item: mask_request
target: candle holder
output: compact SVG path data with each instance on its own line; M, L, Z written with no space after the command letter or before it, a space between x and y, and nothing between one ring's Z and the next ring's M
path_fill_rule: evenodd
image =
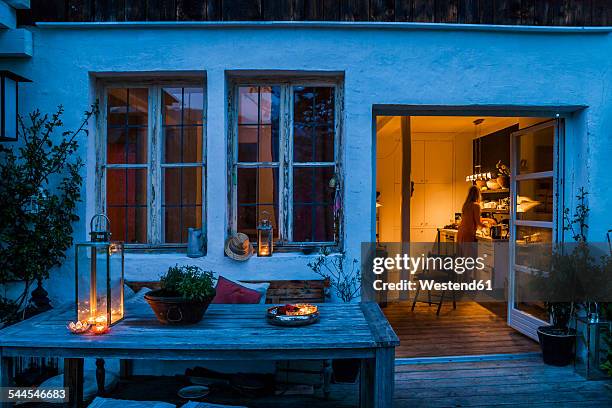
M96 329L97 333L101 334L111 326L124 318L124 265L123 242L111 241L110 220L103 214L98 214L91 218L90 227L90 242L76 244L75 271L76 303L76 321L81 322L86 321L92 326L92 330L99 326L104 325L107 329Z

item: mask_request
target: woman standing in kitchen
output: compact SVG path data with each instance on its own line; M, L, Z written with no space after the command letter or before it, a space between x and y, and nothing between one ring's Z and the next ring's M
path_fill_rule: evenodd
M458 230L457 239L457 243L477 243L476 234L478 227L485 227L491 224L495 224L495 220L488 218L481 218L481 209L480 205L481 199L481 194L479 188L474 185L469 188L467 196L462 208L462 213L461 222Z
M478 257L478 252L476 232L479 227L484 227L490 223L495 223L494 220L487 218L481 218L481 209L480 205L481 199L481 194L479 188L474 185L469 188L467 196L462 208L462 213L461 222L458 229L457 240L458 245L457 254L459 257L475 259ZM462 275L466 272L468 273L459 279L463 280L473 276L473 269L467 269L456 274Z

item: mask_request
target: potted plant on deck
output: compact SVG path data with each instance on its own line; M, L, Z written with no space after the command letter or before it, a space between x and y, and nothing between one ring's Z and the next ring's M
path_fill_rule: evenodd
M194 324L200 321L215 295L215 282L212 271L204 271L196 266L179 266L170 267L165 275L160 278L161 289L150 291L145 295L145 299L154 311L157 318L162 324L181 325Z
M360 295L361 287L361 276L357 259L348 260L344 251L337 253L332 253L329 248L323 247L320 251L318 256L307 265L318 275L328 281L330 286L334 291L337 297L345 303L349 303ZM337 359L332 361L333 379L335 383L355 383L358 375L361 363L359 359Z
M579 300L587 294L580 283L590 281L589 276L598 277L599 266L590 255L587 239L587 221L589 210L586 200L588 194L582 187L577 196L577 204L575 212L571 219L568 208L564 208L564 230L572 233L575 244L571 246L566 245L557 247L553 252L548 269L548 273L539 273L535 281L545 297L545 305L551 321L551 325L540 326L537 331L544 362L549 365L562 366L570 364L573 359L576 331L569 326L580 305Z

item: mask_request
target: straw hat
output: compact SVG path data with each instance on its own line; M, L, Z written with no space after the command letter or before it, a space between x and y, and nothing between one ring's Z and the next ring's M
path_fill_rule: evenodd
M253 254L254 250L252 244L251 244L247 235L239 232L227 239L225 245L225 252L227 256L235 260L240 261L244 261L249 259Z

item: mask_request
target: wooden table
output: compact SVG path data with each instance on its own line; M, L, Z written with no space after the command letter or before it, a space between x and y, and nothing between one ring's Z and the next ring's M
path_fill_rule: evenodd
M360 407L391 407L394 387L394 349L400 342L376 303L346 304L319 304L321 317L319 322L311 326L288 328L273 326L266 322L264 316L267 305L211 305L200 324L188 326L164 326L158 323L148 304L126 304L126 318L111 328L111 332L101 336L81 336L68 333L66 323L75 318L70 311L50 311L0 331L0 354L1 358L0 387L11 384L12 356L64 357L65 386L70 388L71 406L79 406L82 401L83 377L83 359L87 357L129 360L241 360L279 360L355 358L361 360Z

